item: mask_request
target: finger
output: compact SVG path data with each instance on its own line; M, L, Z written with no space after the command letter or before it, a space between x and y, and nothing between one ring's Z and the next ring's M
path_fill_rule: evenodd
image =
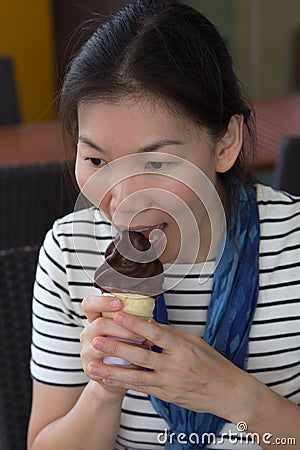
M88 366L91 362L97 363L102 361L102 360L105 355L101 352L96 350L91 347L85 349L84 350L83 348L80 355L82 360L84 372L85 370L85 373Z
M167 383L157 386L157 379L154 372L137 369L123 368L119 366L107 365L101 362L93 362L88 366L87 375L93 380L105 385L126 390L133 390L152 395L156 397L163 398Z
M191 334L182 331L176 328L172 327L169 326L168 329L172 334L181 339L181 342L185 341L189 341L190 343L195 345L199 348L201 349L203 355L205 354L210 355L214 357L221 358L225 358L218 352L201 337ZM163 329L167 326L166 325L156 322L152 319L151 318L149 322L154 323L159 327ZM154 345L151 343L147 345Z
M157 325L161 327L162 328L169 328L169 326L164 324L161 324L157 322L152 318L147 321L150 323L152 323ZM144 342L145 346L150 347L154 346L154 342L151 341L147 339Z
M128 390L132 390L163 399L164 395L164 391L162 388L154 386L149 385L145 385L131 384L127 382L123 382L116 380L114 380L109 378L105 378L101 380L101 382L104 386L109 386L115 388L119 388L128 391Z
M91 362L97 363L101 361L104 356L103 353L94 349L86 342L85 342L82 347L80 354L80 355L82 362L82 367L87 376L89 376L88 367Z
M89 364L88 368L89 376L92 377L96 381L112 380L119 383L123 385L140 386L142 385L147 386L153 386L155 382L154 372L137 369L133 369L128 367L126 368L120 366L104 364L101 360L100 362L93 362Z
M103 336L107 336L114 337L126 340L131 340L136 342L141 343L145 341L144 337L136 334L115 323L112 319L101 317L99 317L92 322L87 327L87 338L91 340L91 341L95 338Z
M110 296L106 296L89 296L84 298L82 303L82 307L85 314L89 322L91 322L97 318L100 317L103 312L113 312L117 311L121 309L123 305L121 300L115 297Z
M119 357L125 359L129 361L133 364L141 367L155 370L159 370L163 362L162 359L165 359L165 355L159 355L159 354L146 349L144 347L132 344L127 343L109 338L102 337L98 337L93 340L93 347L97 350L105 354L110 356Z
M167 326L161 327L156 323L150 322L146 322L133 315L122 312L117 312L114 318L115 322L125 328L139 335L143 336L146 340L151 342L167 351L174 347L174 334L170 331L171 327ZM176 336L177 340L177 343L183 339L179 336Z
M173 334L177 336L187 340L191 342L191 343L198 344L202 342L207 345L203 339L196 335L190 334L182 331L177 328L168 326L168 325L157 323L154 319L150 319L149 322L149 323L153 323L155 324L159 327L163 329L169 328L167 329Z

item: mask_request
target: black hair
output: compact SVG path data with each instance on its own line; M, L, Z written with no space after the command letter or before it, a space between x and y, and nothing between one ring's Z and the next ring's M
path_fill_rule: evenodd
M231 117L237 114L243 115L245 134L242 149L234 166L226 174L219 174L227 188L233 176L243 182L250 182L251 175L245 163L245 158L249 161L254 154L255 140L254 124L250 107L243 97L240 85L233 68L232 58L221 35L213 24L200 12L185 4L168 0L139 0L128 4L108 21L100 25L72 60L64 82L60 98L59 113L65 137L69 136L75 145L78 131L77 114L79 102L101 100L112 101L131 94L145 95L149 94L160 98L172 105L179 111L183 112L199 126L205 127L212 137L217 139L224 135Z

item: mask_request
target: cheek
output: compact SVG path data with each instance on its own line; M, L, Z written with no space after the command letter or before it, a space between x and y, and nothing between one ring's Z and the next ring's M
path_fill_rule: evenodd
M78 186L80 190L81 191L83 192L84 191L85 181L86 181L83 175L81 174L75 173L76 181Z
M82 190L87 180L87 179L84 168L82 165L82 163L76 159L75 168L75 175L76 181L80 189L81 190Z
M185 184L177 181L164 187L161 187L159 193L156 197L156 204L170 213L176 215L184 213L187 209L190 210L198 209L202 204L201 200L193 190Z
M169 219L165 221L169 223L169 237L172 241L172 246L173 248L176 242L186 245L186 242L190 240L191 236L195 236L197 238L201 224L206 214L206 208L198 195L193 190L183 183L175 182L167 189L163 190L159 197L159 206L164 212L168 214Z
M79 188L82 194L93 204L98 207L103 198L103 194L98 187L101 185L97 176L94 171L89 168L86 164L84 164L80 161L76 161L75 168L75 177Z

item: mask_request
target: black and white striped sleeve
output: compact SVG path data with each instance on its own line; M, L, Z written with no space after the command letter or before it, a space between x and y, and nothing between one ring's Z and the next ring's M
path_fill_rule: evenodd
M83 371L80 355L81 345L79 339L83 326L73 308L69 293L66 266L64 259L64 253L61 248L57 236L58 223L55 223L52 230L48 232L40 252L35 281L33 295L32 335L31 358L31 372L33 379L43 383L62 386L75 386L87 384L87 378Z

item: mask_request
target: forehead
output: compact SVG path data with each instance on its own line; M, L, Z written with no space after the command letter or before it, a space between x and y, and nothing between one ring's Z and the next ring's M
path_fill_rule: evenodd
M95 130L108 131L118 128L119 132L137 132L156 133L172 133L195 137L203 134L204 130L199 126L174 104L167 103L159 98L152 96L129 96L109 101L100 100L80 102L78 109L78 121L79 129L89 131Z

